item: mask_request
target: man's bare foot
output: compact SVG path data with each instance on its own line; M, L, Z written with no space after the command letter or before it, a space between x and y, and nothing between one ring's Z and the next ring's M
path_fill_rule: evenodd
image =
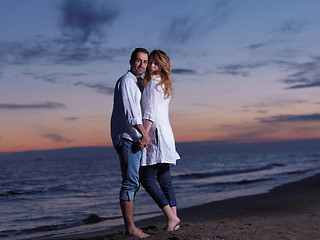
M175 217L175 218L169 221L168 220L167 231L172 231L179 230L175 228L180 224L180 219L177 217Z
M130 229L127 233L127 235L128 235L140 238L141 239L149 237L151 235L149 235L145 233L140 229L135 227L135 228Z

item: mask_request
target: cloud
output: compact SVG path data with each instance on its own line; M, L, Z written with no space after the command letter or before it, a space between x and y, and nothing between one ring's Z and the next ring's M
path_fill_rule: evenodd
M0 64L11 65L18 65L34 63L43 65L46 64L59 64L78 65L90 62L102 60L110 61L116 56L122 56L127 55L132 50L128 48L112 48L101 45L97 46L89 43L81 45L75 44L72 41L68 42L61 38L51 39L42 36L38 36L33 39L28 39L21 41L10 42L0 41Z
M117 49L108 47L104 44L107 35L108 26L112 25L120 14L119 10L110 6L109 1L70 0L65 0L56 8L60 17L60 21L57 19L61 28L61 34L53 38L38 35L31 39L24 39L20 41L0 41L0 63L9 64L27 64L36 62L42 64L81 64L98 60L110 60L116 55L123 54L127 54L130 50L126 48L121 48Z
M114 91L114 88L103 84L91 84L82 82L78 82L73 85L75 86L83 86L94 89L99 93L103 94L112 95Z
M289 19L291 20L287 20L280 23L269 31L265 41L257 43L251 44L245 47L245 49L252 50L258 50L271 46L285 43L303 31L307 23L307 21L303 19Z
M288 36L295 35L303 31L307 22L306 20L302 19L290 19L292 20L288 20L284 21L277 26L272 29L271 32L273 34L279 34Z
M165 36L165 41L171 43L185 44L193 35L197 26L197 22L192 20L191 17L187 16L182 16L184 17L174 17L171 21L170 25L168 28L167 33L163 36Z
M250 76L250 71L253 69L266 66L270 64L266 62L255 62L257 63L247 64L231 64L218 67L218 72L216 72L220 74L235 75L239 75L243 77L247 77Z
M54 102L42 102L44 103L26 104L22 104L8 103L4 103L0 104L0 109L10 110L14 110L31 109L42 109L49 110L66 108L67 107L63 104Z
M303 100L285 99L274 99L272 100L263 102L250 105L244 105L243 107L244 109L253 108L261 108L278 107L282 107L290 105L294 105L304 103L306 102Z
M177 68L176 69L172 69L172 73L175 74L196 74L196 73L195 71L191 69Z
M51 140L54 142L59 143L68 143L73 142L76 140L69 139L60 135L52 133L46 133L48 134L43 134L42 136Z
M108 1L98 2L100 1L78 0L63 0L59 8L61 16L61 23L62 30L65 36L66 36L76 43L82 44L90 40L95 40L99 42L100 38L103 37L104 30L105 26L110 25L114 22L119 15L119 11L106 5Z
M175 44L184 44L195 38L199 38L199 34L203 38L205 34L215 30L225 24L227 21L230 13L229 12L230 9L229 4L233 1L229 0L217 0L215 4L207 7L208 10L205 16L201 13L197 16L194 12L192 13L187 13L181 16L175 16L170 20L169 25L164 32L163 37L164 43Z
M246 46L245 48L250 50L254 50L264 47L268 45L268 43L256 43L258 44L254 44Z
M75 121L79 119L78 117L68 117L63 119L66 121Z
M279 115L263 118L256 118L259 122L264 123L272 124L282 122L305 122L316 121L320 121L320 114L315 113L315 114L297 115Z
M285 89L298 89L303 88L320 87L320 57L316 56L317 57L312 57L310 61L301 63L287 62L282 63L287 69L289 71L295 71L286 77L285 78L280 80L282 82L292 86L290 86Z

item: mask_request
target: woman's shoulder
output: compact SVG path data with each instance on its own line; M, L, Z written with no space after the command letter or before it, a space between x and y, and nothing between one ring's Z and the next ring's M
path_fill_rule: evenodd
M151 81L154 81L159 82L161 80L161 76L159 75L153 75L151 79Z

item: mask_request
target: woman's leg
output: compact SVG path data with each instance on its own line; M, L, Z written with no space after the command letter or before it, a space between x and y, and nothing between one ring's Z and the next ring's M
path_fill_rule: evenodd
M164 207L169 204L169 203L159 186L158 182L156 182L156 176L158 172L158 164L155 165L147 166L140 167L140 180L142 185L155 202L159 207L161 209Z
M171 179L170 166L168 163L163 163L159 164L159 169L157 173L157 178L160 185L161 189L169 203L171 207L176 207L176 201L175 194L173 186Z
M168 231L178 230L179 228L178 224L180 223L180 219L177 217L176 200L174 190L171 179L170 168L169 164L163 163L164 164L159 164L159 170L157 174L157 178L161 188L164 194L168 200L170 205L165 207L168 209L163 209L167 217L168 223Z
M176 216L172 210L170 205L163 192L160 188L158 183L155 178L158 173L160 165L156 163L156 165L149 166L145 166L141 167L140 172L140 178L142 186L143 186L148 193L162 210L164 213L167 219L168 224L167 225L167 230L170 231L174 231L176 226L180 223L180 219Z

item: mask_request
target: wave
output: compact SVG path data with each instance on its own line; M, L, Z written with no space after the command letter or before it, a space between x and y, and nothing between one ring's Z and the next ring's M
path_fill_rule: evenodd
M1 193L0 192L0 197L3 197L7 198L14 197L22 195L29 195L42 193L44 192L43 190L35 189L33 190L11 190Z
M107 218L101 217L95 214L91 214L91 215L81 220L77 220L69 223L65 223L53 225L49 225L39 226L34 228L18 230L8 230L0 232L0 236L18 235L25 234L30 234L42 232L56 231L84 225L93 224L98 223L102 221L115 219L120 218L122 217L120 216L111 217Z
M194 178L204 178L220 176L232 175L237 174L254 172L271 169L275 167L284 167L285 165L286 164L281 164L276 163L272 164L269 164L258 168L254 168L239 170L228 170L224 171L206 172L200 172L184 174L177 175L176 177L181 178L187 179Z
M311 170L298 170L296 171L291 171L282 173L281 175L291 175L300 174L304 174L310 171Z
M245 185L254 183L259 182L268 181L274 179L272 178L261 178L263 179L258 179L248 180L246 179L237 181L221 182L212 183L206 184L202 184L195 186L199 188L203 187L206 187L214 185L214 186L229 185Z
M28 234L28 235L41 232L49 232L68 229L70 228L77 227L85 225L94 224L104 221L118 219L122 218L122 215L111 217L101 217L95 214L92 214L87 217L81 220L76 220L71 222L59 224L39 226L34 228L18 230L9 230L1 231L0 234L0 238L3 237L14 236L24 234ZM148 213L140 213L133 215L136 216L145 215L157 213L159 212L150 212Z

